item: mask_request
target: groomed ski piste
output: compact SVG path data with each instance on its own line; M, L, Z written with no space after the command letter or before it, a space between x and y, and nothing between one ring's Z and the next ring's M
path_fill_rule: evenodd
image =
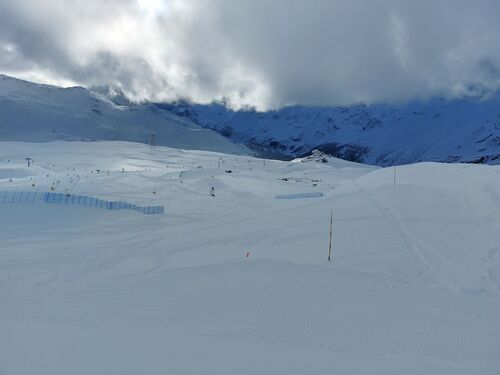
M105 210L92 207L36 202L0 203L0 375L195 374L500 374L500 166L425 163L389 168L376 168L330 158L327 164L310 159L285 162L199 151L189 151L124 142L58 142L46 143L0 142L0 191L49 192L87 196L108 201L121 201L140 206L164 206L164 214L146 215L130 210ZM331 209L333 213L333 258L327 262ZM28 157L34 159L30 168L25 161Z

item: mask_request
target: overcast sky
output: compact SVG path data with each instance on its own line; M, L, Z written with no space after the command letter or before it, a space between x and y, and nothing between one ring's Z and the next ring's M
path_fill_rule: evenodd
M226 99L234 106L252 105L262 109L294 104L339 105L403 101L434 96L482 95L500 89L500 0L188 0L0 0L0 72L36 81L63 85L110 86L122 89L131 99L165 101L186 98L199 102Z

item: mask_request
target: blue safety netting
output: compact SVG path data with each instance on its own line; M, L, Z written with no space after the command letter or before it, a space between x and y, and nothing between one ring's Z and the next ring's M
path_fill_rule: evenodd
M278 195L275 196L275 199L295 199L310 198L314 198L323 197L323 193L319 192L314 192L310 193L298 193L294 194Z
M30 202L49 203L72 205L101 208L111 210L123 210L121 209L131 210L145 214L164 214L164 206L140 206L122 201L108 201L88 196L50 192L28 192L6 191L4 192L0 192L0 202L5 203L26 203Z

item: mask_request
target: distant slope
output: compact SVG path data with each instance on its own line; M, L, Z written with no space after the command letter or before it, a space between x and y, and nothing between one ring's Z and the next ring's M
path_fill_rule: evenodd
M92 93L81 87L64 88L27 82L0 74L0 141L18 141L41 142L56 140L117 140L150 143L184 149L196 149L241 154L250 152L246 147L235 144L228 139L210 130L200 128L188 119L179 117L159 109L153 105L141 105L119 106L99 95Z
M188 118L203 127L213 129L238 142L295 157L307 154L316 147L335 156L349 160L384 166L422 161L469 162L500 164L500 95L486 100L466 99L449 101L442 99L436 99L425 102L415 102L402 105L385 105L338 107L288 107L277 111L257 112L250 110L232 111L219 104L203 105L180 104L172 105L157 105L175 114Z

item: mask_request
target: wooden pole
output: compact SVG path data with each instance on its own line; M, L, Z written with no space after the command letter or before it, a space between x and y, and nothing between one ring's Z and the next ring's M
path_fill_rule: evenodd
M333 219L333 210L331 210L330 230L329 248L328 255L328 261L331 261L332 247L332 237Z

